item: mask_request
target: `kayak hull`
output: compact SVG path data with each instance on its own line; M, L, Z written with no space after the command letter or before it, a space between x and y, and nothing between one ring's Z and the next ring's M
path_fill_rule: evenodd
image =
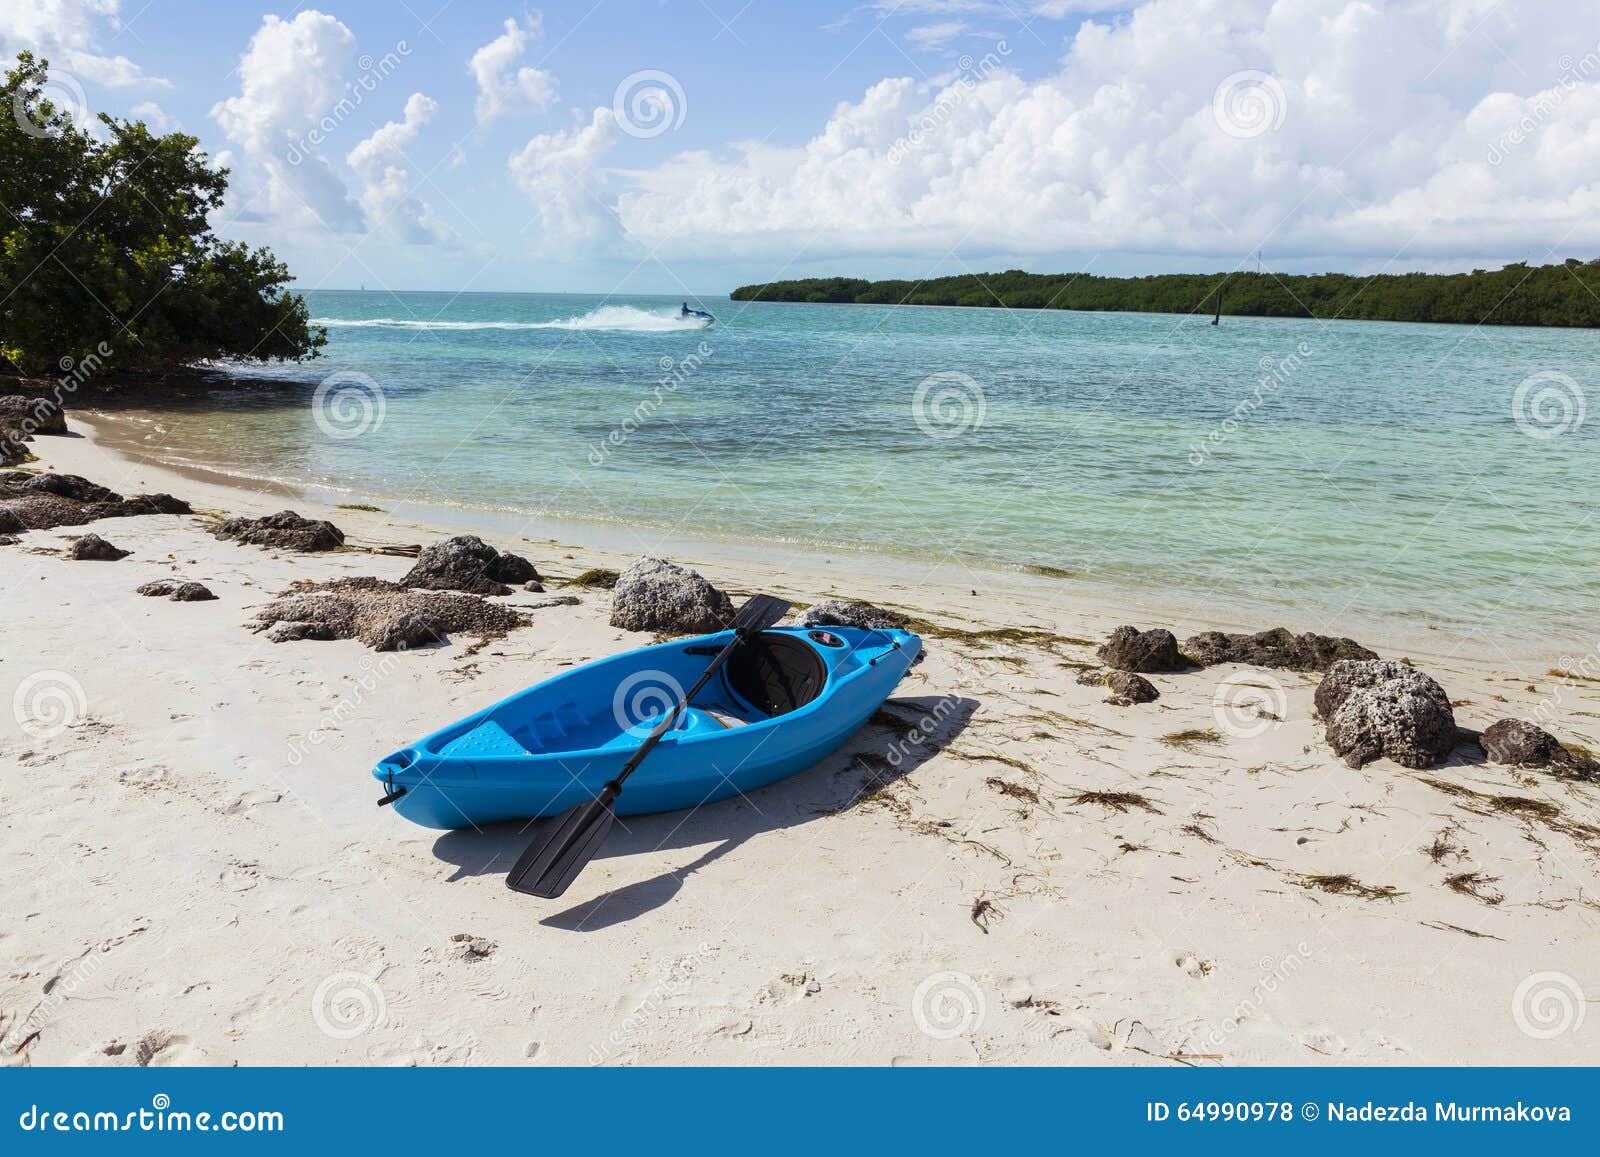
M733 636L725 632L643 648L576 668L446 727L379 761L372 774L395 799L393 808L408 820L430 828L452 829L555 814L594 796L615 775L672 703ZM629 780L617 803L618 814L642 814L690 808L752 791L808 768L836 750L876 711L920 653L921 640L910 632L834 628L781 628L762 637L789 636L814 652L820 688L807 703L773 716L751 703L728 677L716 677Z

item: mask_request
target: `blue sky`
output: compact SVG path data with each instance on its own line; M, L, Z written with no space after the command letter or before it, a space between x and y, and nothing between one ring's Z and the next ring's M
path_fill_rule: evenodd
M1258 249L1276 269L1439 269L1600 253L1600 6L1478 0L1156 0L1117 6L1090 0L907 0L849 5L728 0L584 0L523 8L485 0L323 1L294 8L177 0L46 0L0 14L0 44L49 54L67 100L189 131L234 171L219 233L274 247L307 286L715 293L761 277L830 274L917 276L1004 267L1120 273L1253 266Z

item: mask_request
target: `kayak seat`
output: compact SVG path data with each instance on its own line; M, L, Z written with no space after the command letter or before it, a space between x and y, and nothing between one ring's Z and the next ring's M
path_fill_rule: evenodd
M735 649L724 668L724 676L729 690L740 699L771 717L787 714L815 700L826 684L827 666L809 643L790 634L763 633Z

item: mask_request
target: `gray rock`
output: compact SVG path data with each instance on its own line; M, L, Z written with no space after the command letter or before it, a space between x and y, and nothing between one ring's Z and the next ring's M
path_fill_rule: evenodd
M510 593L509 584L537 582L540 575L527 559L508 553L501 553L475 536L457 536L431 546L422 551L413 567L401 580L401 586L421 589L456 590L482 595L502 595Z
M7 533L0 533L0 546L16 545L21 541L16 535Z
M191 513L188 504L169 495L161 494L125 498L80 476L50 473L39 475L13 473L0 475L0 510L8 511L28 529L47 529L59 526L80 525L101 518L161 513L176 514Z
M657 558L642 557L633 562L619 575L612 597L611 625L626 630L694 634L716 632L731 625L735 612L730 599L696 572Z
M545 589L541 581L534 580L526 582L523 586L523 590L533 593L544 593Z
M237 516L226 519L212 532L216 538L265 547L303 552L319 552L335 550L344 544L344 534L329 521L306 519L292 511L285 510L272 515L256 518Z
M1334 663L1314 694L1317 711L1325 723L1328 743L1354 768L1385 755L1406 767L1427 768L1445 759L1457 743L1457 729L1448 697L1440 685L1426 674L1399 662L1345 660Z
M8 512L27 529L49 529L61 526L81 525L93 521L82 506L69 500L48 494L23 493L18 496L0 498L0 508Z
M192 510L187 502L164 493L150 495L140 495L129 498L120 498L110 501L92 502L85 505L84 511L92 519L140 516L155 514L191 514Z
M1105 686L1108 671L1102 668L1090 668L1079 672L1075 679L1076 683L1083 686Z
M116 561L128 556L130 552L119 549L96 534L90 533L78 538L67 551L68 557L77 560Z
M1183 671L1192 666L1180 653L1174 635L1166 629L1139 630L1131 626L1121 626L1114 631L1107 642L1097 652L1099 658L1109 666L1123 671L1155 673Z
M1580 779L1592 779L1600 775L1600 763L1569 751L1553 735L1532 723L1517 719L1503 719L1486 728L1479 739L1490 761L1519 767L1546 768L1557 774Z
M1186 640L1183 647L1185 653L1200 663L1208 665L1229 662L1300 671L1325 671L1335 662L1342 660L1375 660L1379 655L1351 639L1307 633L1298 635L1280 627L1254 634L1240 634L1211 631L1201 633Z
M66 436L68 432L62 407L54 398L7 395L0 397L0 430L14 432L22 437L36 435L49 435Z
M201 583L171 578L165 578L146 583L135 589L137 594L149 597L166 597L173 601L186 602L215 600L217 596Z
M825 599L808 608L802 615L801 622L807 626L845 626L866 629L906 629L908 621L905 615L862 601L838 599Z
M358 637L375 651L407 650L415 647L436 644L440 639L430 619L421 612L408 610L379 621L365 625Z
M1122 706L1151 702L1159 697L1159 692L1151 682L1140 675L1123 671L1113 671L1106 676L1104 681L1106 686L1112 693L1107 701Z
M0 505L0 534L17 534L29 528L16 513L7 507Z

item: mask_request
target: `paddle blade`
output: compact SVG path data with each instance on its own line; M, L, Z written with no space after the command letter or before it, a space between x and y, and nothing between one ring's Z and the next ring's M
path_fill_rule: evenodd
M509 873L506 883L512 890L544 898L556 898L562 895L587 863L592 859L607 836L615 818L613 807L614 793L608 786L598 797L576 806L561 815L540 820L535 826L534 837Z
M764 594L756 594L745 602L736 615L734 626L742 635L750 635L776 625L791 608L791 604L779 598Z

